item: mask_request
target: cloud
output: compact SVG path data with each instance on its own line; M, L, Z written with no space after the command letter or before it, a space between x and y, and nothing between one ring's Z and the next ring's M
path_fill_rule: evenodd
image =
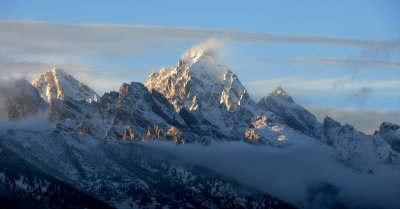
M43 113L38 115L25 118L21 120L15 121L10 121L2 120L0 117L0 132L5 131L9 129L32 130L30 131L41 130L52 130L54 129L54 125L50 123L48 115L48 113Z
M29 61L18 61L14 59L4 57L0 56L0 80L6 80L24 78L30 78L39 73L51 68L51 64L43 62Z
M109 54L121 56L131 56L138 53L142 53L152 49L160 49L160 42L166 42L181 43L185 41L194 42L203 41L213 37L236 42L270 43L274 42L293 43L303 43L324 45L351 46L388 51L400 48L400 41L396 40L378 40L356 39L303 35L285 35L266 33L260 33L231 30L217 30L194 28L180 28L153 26L121 25L93 24L65 24L44 22L28 21L0 21L0 53L22 53L26 54L49 53L74 53L99 54Z
M270 92L277 86L281 85L288 92L290 92L290 94L297 95L324 93L325 94L331 92L339 93L348 94L349 91L353 91L356 89L362 89L368 85L367 91L372 89L375 91L382 90L396 90L400 88L400 83L398 79L386 80L379 80L371 81L367 80L363 81L361 80L350 82L344 82L339 85L334 89L332 87L339 81L335 78L330 78L318 79L302 76L290 76L288 77L282 77L277 79L273 79L255 80L249 81L244 84L251 94L256 97L261 97L267 95L266 89L270 89ZM373 93L370 91L366 92L369 93ZM397 95L392 96L399 96L399 94L395 94Z
M339 65L349 67L354 69L358 69L379 68L392 69L399 70L400 68L400 62L389 61L381 60L372 60L350 59L343 59L324 57L295 57L293 58L288 58L287 61L295 63L306 64L317 64L326 66L327 65Z
M383 121L389 122L397 124L400 124L400 112L395 111L383 110L358 110L354 108L339 109L334 107L310 106L306 108L311 112L322 122L325 116L329 116L333 118L342 124L347 123L355 127L355 128L368 134L373 134L375 130L378 130L380 125Z
M215 38L212 38L204 42L194 46L187 50L182 56L183 60L185 58L197 57L196 56L203 54L208 54L215 55L222 50L224 44L222 40L219 40Z
M193 145L176 146L170 143L153 142L146 145L169 152L188 162L203 166L211 169L238 182L252 187L290 203L300 208L334 208L341 205L347 208L398 208L400 204L397 196L400 191L400 169L379 165L373 168L374 174L361 173L337 160L337 153L330 147L320 143L285 147L281 148L266 146L256 146L240 142L214 143L210 146L204 147Z
M359 91L354 92L354 94L350 96L350 99L352 99L359 103L360 104L364 104L367 100L368 98L372 96L373 92L373 90L372 88L368 86L365 86L358 90Z
M51 130L55 127L49 120L49 116L50 112L46 105L44 101L41 100L39 94L35 98L31 91L33 87L25 80L21 79L16 80L14 79L7 79L5 80L0 78L0 132L9 129L38 130ZM10 112L14 112L14 109L17 114L13 115L13 119L17 119L16 121L8 119Z

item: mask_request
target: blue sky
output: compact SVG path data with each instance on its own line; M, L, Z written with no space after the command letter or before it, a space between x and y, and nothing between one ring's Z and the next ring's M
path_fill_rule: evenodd
M358 0L348 1L344 0L317 2L312 0L298 1L215 1L211 0L193 1L173 1L157 1L153 0L143 1L105 1L90 0L80 1L59 1L43 0L31 1L27 0L23 1L18 0L8 1L2 1L1 19L42 20L46 21L68 23L96 23L129 24L192 27L222 29L220 28L262 32L270 32L287 34L291 33L377 39L386 38L397 39L399 34L399 16L400 3L395 0Z
M376 111L400 111L400 2L395 0L313 1L183 1L49 1L45 0L31 1L0 1L0 42L3 38L3 46L0 50L0 61L5 71L17 76L28 75L29 79L51 67L61 67L92 86L100 93L117 89L122 82L138 81L144 82L148 74L166 66L174 65L184 51L192 46L215 36L224 43L224 48L219 54L219 61L234 71L255 99L264 96L276 86L281 85L301 104L308 107L335 108L341 110ZM255 36L268 37L257 41ZM279 40L271 39L271 35L277 36Z

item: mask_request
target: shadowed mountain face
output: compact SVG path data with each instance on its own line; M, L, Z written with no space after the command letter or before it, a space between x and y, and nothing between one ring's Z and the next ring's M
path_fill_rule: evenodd
M55 132L19 132L10 131L1 135L0 152L1 161L0 182L2 202L7 198L13 198L7 204L15 200L23 200L22 208L38 207L36 208L57 208L61 207L72 208L110 208L108 204L118 208L155 208L159 206L175 208L252 208L293 208L292 206L259 191L243 186L232 180L203 167L187 164L172 155L150 147L139 144L120 141L105 141L88 137L81 137Z
M0 146L0 198L1 208L9 209L22 208L94 208L114 208L102 201L84 192L80 191L72 186L50 175L46 172L34 166L18 154L6 147L3 137Z

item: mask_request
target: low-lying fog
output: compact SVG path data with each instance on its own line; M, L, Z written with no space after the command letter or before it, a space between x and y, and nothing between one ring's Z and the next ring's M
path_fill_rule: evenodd
M146 144L155 148L166 151L175 155L187 162L206 167L246 185L253 187L301 208L331 208L338 206L349 208L400 208L400 168L384 165L376 165L373 169L373 173L361 173L356 169L346 165L338 159L334 150L327 146L288 146L281 148L266 146L257 146L241 142L232 142L216 143L206 147L195 145L189 145L177 146L171 143L159 142L151 142Z

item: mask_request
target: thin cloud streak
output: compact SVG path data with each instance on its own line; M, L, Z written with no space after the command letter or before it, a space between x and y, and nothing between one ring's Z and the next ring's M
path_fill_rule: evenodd
M382 50L400 49L400 40L377 40L355 39L305 35L286 35L267 33L260 33L231 30L217 30L194 28L179 28L155 26L122 25L100 24L66 24L32 21L0 21L0 52L39 53L71 53L76 52L93 54L102 53L118 55L131 55L144 52L149 49L149 45L156 47L156 43L163 42L171 42L182 43L182 41L202 41L214 37L228 40L234 42L248 42L269 43L280 42L301 43L325 45L352 46L364 48L370 48Z
M347 59L342 59L326 57L293 57L295 58L290 58L286 60L289 62L303 64L307 64L330 65L339 65L353 67L357 67L357 69L365 69L374 67L382 67L392 69L400 69L400 62L389 61L381 60L369 60Z
M332 86L337 80L333 78L331 79L311 79L306 77L298 76L291 77L285 77L277 79L270 79L249 81L244 84L250 89L261 90L265 90L265 87L270 87L271 91L278 85L282 85L284 83L283 87L301 92L310 92L325 91L332 90ZM356 81L343 84L337 89L346 90L350 90L359 89L368 86L371 88L378 90L381 89L400 89L400 82L396 79L391 80L377 81ZM259 91L254 93L260 93Z

